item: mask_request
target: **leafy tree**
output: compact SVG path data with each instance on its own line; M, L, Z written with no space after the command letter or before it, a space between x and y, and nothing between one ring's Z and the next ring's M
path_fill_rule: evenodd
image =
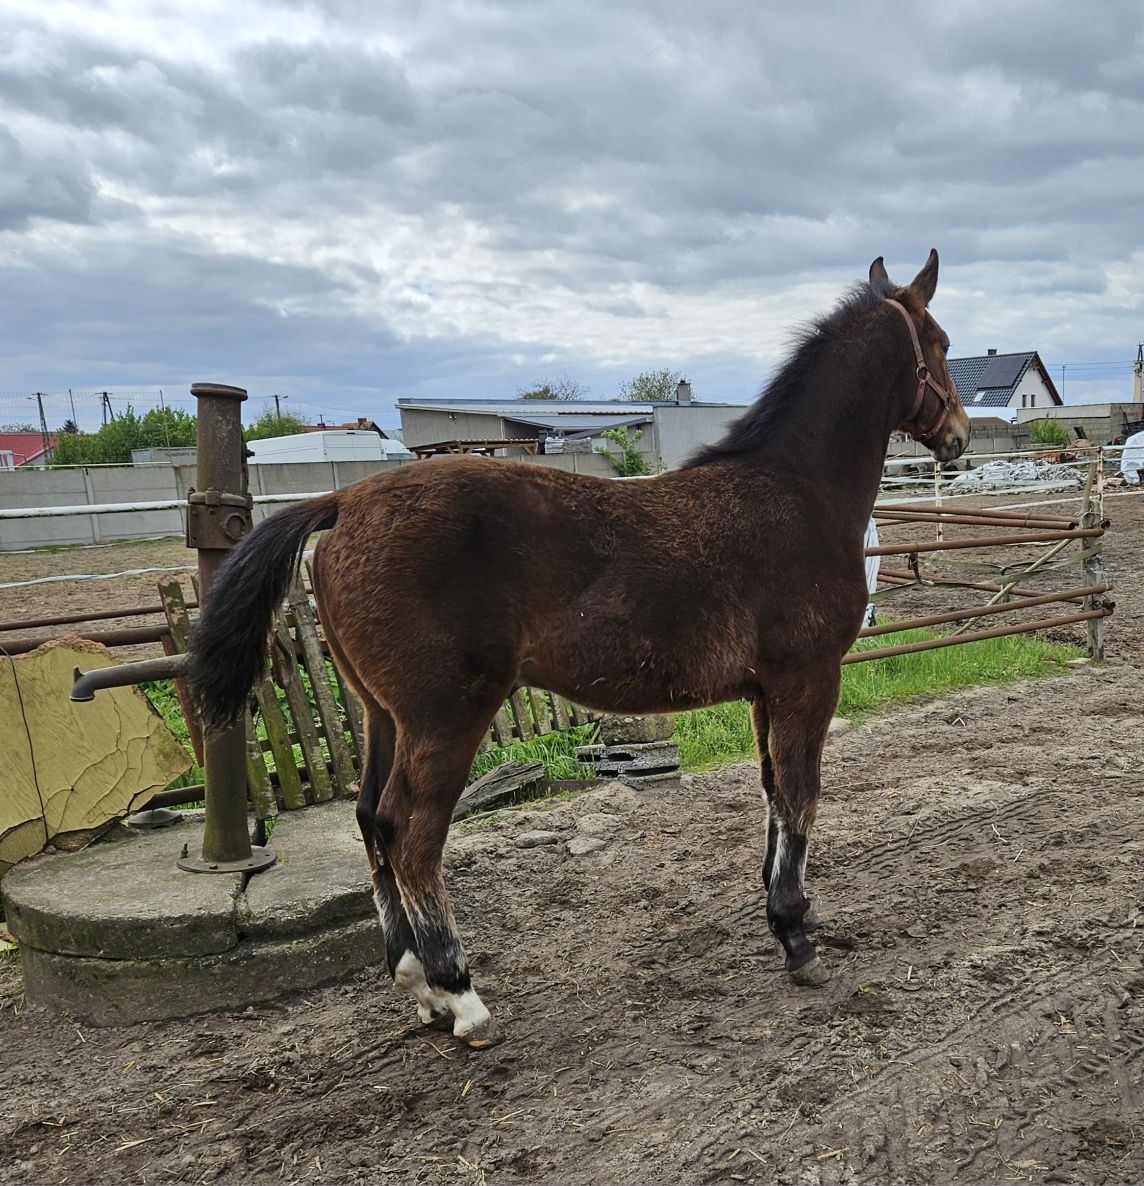
M606 456L620 477L631 477L648 475L651 471L644 456L637 447L642 435L642 430L637 429L630 431L625 425L604 430L601 435L607 440L617 445L621 451L619 458L603 446L597 446L596 451Z
M663 369L655 371L643 372L621 385L619 398L635 402L673 401L676 397L676 389L682 376L682 372Z
M197 422L195 417L181 410L164 407L152 408L140 417L130 404L125 410L93 433L63 431L58 435L52 459L53 465L112 464L130 464L132 450L147 448L192 447L196 444Z
M73 419L69 418L61 425L60 432L64 434L75 435L80 431L77 424Z
M287 413L279 414L273 409L266 407L254 422L245 427L244 436L247 441L304 433L308 426L301 418Z
M40 432L39 428L27 422L13 422L0 425L0 431L9 433Z
M529 400L575 401L583 398L588 394L589 388L565 373L550 382L546 380L529 389L519 388L517 394L518 398Z
M1070 439L1067 426L1059 420L1054 418L1043 418L1031 422L1030 429L1030 441L1034 444L1057 446L1064 446L1068 444Z

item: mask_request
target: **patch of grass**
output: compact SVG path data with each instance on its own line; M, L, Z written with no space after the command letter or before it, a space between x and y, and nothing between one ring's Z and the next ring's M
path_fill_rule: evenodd
M593 774L591 768L581 765L575 757L575 747L588 744L594 739L597 726L591 724L572 727L565 731L548 733L525 741L516 740L506 747L495 746L477 756L470 773L470 783L490 772L498 766L508 761L543 762L549 778L555 781L591 778Z
M957 689L984 684L998 685L1059 672L1067 661L1083 653L1078 649L1049 643L1034 635L1016 635L845 666L837 714L858 721L891 703L928 700ZM756 752L747 703L737 701L679 714L675 736L684 770L702 770L717 765L754 758ZM877 649L938 637L935 631L914 630L861 640L857 650Z

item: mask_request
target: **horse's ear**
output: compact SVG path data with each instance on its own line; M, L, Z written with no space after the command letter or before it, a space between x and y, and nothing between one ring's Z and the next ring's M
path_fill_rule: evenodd
M890 281L884 263L884 258L880 255L871 263L869 271L869 281L871 285L877 287L890 286Z
M938 252L932 248L926 263L909 287L913 289L921 299L924 306L928 306L936 290L938 275Z

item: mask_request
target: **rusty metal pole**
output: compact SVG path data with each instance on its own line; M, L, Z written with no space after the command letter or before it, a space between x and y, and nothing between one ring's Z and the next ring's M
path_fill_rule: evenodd
M1103 471L1102 458L1099 452L1097 458L1091 465L1086 483L1083 510L1081 517L1082 527L1095 528L1100 526L1103 520ZM1100 536L1090 540L1082 547L1086 557L1081 565L1087 584L1096 585L1103 582L1103 571ZM1102 618L1089 619L1087 628L1089 656L1096 662L1104 662L1105 656L1104 623ZM1100 599L1090 594L1084 600L1085 609L1096 609Z
M197 401L197 488L188 493L187 520L187 545L197 549L200 604L208 603L212 581L231 548L251 529L251 501L247 490L244 445L241 428L241 404L248 397L245 389L212 383L196 383L190 388ZM205 822L201 857L183 856L178 867L195 872L253 872L273 864L276 856L270 849L251 845L247 816L246 721L205 739Z

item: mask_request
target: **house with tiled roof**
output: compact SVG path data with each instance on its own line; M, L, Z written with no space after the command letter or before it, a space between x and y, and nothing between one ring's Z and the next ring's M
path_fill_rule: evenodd
M55 434L49 434L45 437L40 431L10 431L0 433L0 468L13 469L28 465L41 465L48 461L55 446Z
M986 415L1013 418L1022 409L1047 409L1064 404L1037 351L1001 354L991 348L986 355L962 358L949 358L948 363L950 372L957 385L962 404L970 415Z

